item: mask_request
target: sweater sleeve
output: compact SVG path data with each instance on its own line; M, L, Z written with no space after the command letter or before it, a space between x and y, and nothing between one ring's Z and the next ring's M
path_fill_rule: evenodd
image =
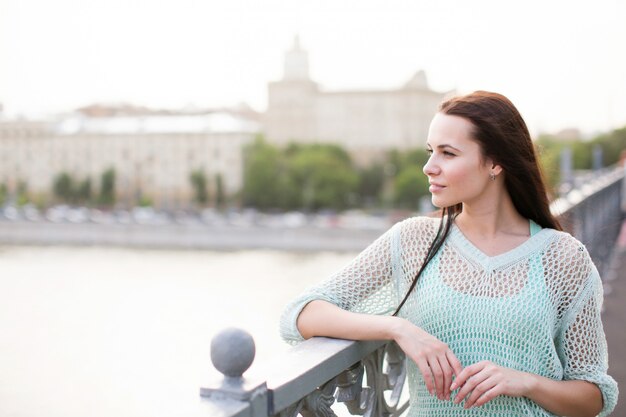
M600 417L609 415L613 410L617 402L618 390L616 381L607 374L608 368L608 353L606 339L601 320L601 311L603 299L603 290L601 281L595 266L591 265L591 272L577 296L572 303L564 318L564 324L560 342L560 354L564 369L564 380L583 380L594 383L598 386L602 393L603 399L603 407Z
M394 243L398 238L400 224L396 224L360 253L355 259L321 283L309 288L286 306L280 320L280 333L282 338L289 343L294 344L303 340L296 323L299 315L305 306L313 300L325 300L345 310L369 314L390 314L396 306L397 297L392 287L392 252L395 252Z

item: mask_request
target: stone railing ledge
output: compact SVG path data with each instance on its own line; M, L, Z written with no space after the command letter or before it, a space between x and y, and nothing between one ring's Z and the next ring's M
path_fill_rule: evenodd
M278 355L272 360L255 369L251 376L244 377L243 373L248 369L254 358L254 343L250 334L243 330L232 328L218 333L213 339L211 345L211 358L214 365L223 375L222 379L199 389L203 401L208 403L213 417L294 417L299 414L310 416L336 416L330 407L337 400L344 403L353 414L366 414L398 416L408 407L408 402L401 405L399 400L406 374L404 355L395 344L388 341L354 341L320 337L311 338ZM384 397L384 390L390 390L389 399ZM366 372L367 382L363 380Z
M207 408L203 408L203 415L214 417L252 417L250 405L249 403L233 400L225 400L217 401L211 398L202 398L203 402L206 403Z
M200 396L209 401L216 412L211 416L230 417L249 417L266 415L268 396L266 382L243 377L243 373L248 369L254 360L255 352L255 345L252 336L246 331L235 328L227 328L216 335L211 341L211 360L216 369L223 374L222 378L211 383L207 387L200 387Z
M304 397L326 382L337 376L339 371L349 368L363 358L385 345L386 341L363 341L359 342L321 337L315 337L298 344L271 362L268 371L267 388L271 392L270 405L270 415L280 411L292 404L295 399Z

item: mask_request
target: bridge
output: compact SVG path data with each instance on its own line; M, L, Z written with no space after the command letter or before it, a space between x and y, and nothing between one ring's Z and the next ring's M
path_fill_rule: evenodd
M264 380L254 380L243 376L254 358L254 342L246 332L236 329L228 329L213 338L211 354L213 364L224 375L209 386L200 388L200 394L206 403L207 415L218 417L293 417L300 415L307 417L328 417L336 415L336 404L343 403L349 414L369 417L401 415L408 408L408 397L403 391L406 377L405 356L394 342L376 341L358 342L317 337L305 341L264 367L268 371ZM551 208L554 214L558 215L567 230L585 244L604 280L605 300L603 319L609 347L610 367L609 372L623 388L626 383L626 333L623 329L623 322L626 317L626 273L626 222L622 225L626 197L625 193L624 168L614 167L589 177L573 189L553 202ZM621 400L613 415L626 415L626 407Z

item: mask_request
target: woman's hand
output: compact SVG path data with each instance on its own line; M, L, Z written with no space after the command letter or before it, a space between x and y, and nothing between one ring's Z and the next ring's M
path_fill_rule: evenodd
M499 366L489 361L482 361L465 368L458 374L450 389L454 390L461 387L454 400L455 403L459 403L465 398L464 408L469 408L473 406L481 406L499 395L506 395L514 397L526 396L531 389L532 381L532 375L524 372Z
M428 390L432 395L436 394L439 399L444 400L450 400L450 386L452 382L452 374L457 376L462 372L462 367L460 362L446 344L404 319L400 319L399 324L393 333L393 337L396 342L409 358L415 362L419 369L422 375Z

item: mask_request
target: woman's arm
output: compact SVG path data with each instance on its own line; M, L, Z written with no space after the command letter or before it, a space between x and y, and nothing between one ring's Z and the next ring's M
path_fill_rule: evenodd
M281 316L280 325L281 337L290 343L296 343L302 341L304 337L299 330L297 323L303 309L314 300L322 300L332 304L343 310L374 315L383 315L391 312L397 303L397 297L393 282L393 248L398 238L402 224L398 223L391 228L377 239L345 266L333 274L327 279L307 289L286 306Z
M452 375L458 375L462 368L460 362L446 344L404 319L398 317L362 314L346 311L330 303L320 300L314 300L306 305L297 319L297 327L302 336L307 339L314 336L323 336L354 340L394 340L411 360L415 361L423 376L428 390L432 395L436 394L441 399L449 399Z
M574 417L596 416L603 409L603 398L600 390L595 384L585 381L576 380L558 381L529 373L501 367L488 361L483 361L467 367L460 373L451 387L452 390L461 387L453 400L458 403L465 399L464 408L480 406L500 395L506 395L516 397L527 397L553 414Z
M395 340L394 336L397 332L397 328L400 324L400 317L372 315L355 313L344 310L331 303L321 300L313 300L304 307L297 320L297 328L305 339L315 336L322 336L354 340Z
M531 382L529 391L526 396L547 410L558 415L565 415L573 417L597 416L603 408L603 399L600 389L594 384L590 382L577 380L560 381L554 380L536 375L529 374Z

